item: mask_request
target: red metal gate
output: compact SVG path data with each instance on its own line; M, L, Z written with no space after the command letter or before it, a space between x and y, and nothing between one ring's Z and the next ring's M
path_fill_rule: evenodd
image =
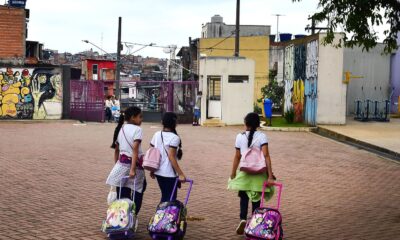
M87 81L71 80L70 91L71 95L70 102L70 118L83 121L87 121L104 122L104 100L105 102L104 93L104 83L101 81Z

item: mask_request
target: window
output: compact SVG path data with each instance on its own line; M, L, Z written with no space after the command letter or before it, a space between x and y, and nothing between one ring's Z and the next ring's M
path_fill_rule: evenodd
M209 87L209 99L212 100L220 101L221 97L221 77L217 76L219 77L208 77Z
M249 81L249 76L247 75L230 75L228 79L228 83L248 83Z
M95 64L94 63L92 73L93 75L98 74L98 66L99 65Z

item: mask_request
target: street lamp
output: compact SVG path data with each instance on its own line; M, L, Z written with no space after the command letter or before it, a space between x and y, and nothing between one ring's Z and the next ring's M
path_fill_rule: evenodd
M111 56L112 55L97 45L93 43L88 40L82 40L82 42L89 44L95 47L100 50L106 54Z

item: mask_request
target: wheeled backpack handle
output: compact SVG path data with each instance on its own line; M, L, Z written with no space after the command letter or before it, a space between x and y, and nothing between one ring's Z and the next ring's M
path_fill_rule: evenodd
M282 183L274 183L272 184L278 188L278 194L277 192L278 196L277 205L275 208L275 209L279 210L281 201L281 195L283 187ZM260 207L264 207L263 204L264 206L264 201L265 191L267 187L267 182L265 181L263 185L261 200Z
M190 184L189 187L186 197L184 204L186 206L188 202L191 191L193 184L193 180L189 179L187 179L184 181ZM178 181L179 183L179 178L177 178L175 183L174 188L171 195L170 200L171 202L173 199L173 197L177 189Z

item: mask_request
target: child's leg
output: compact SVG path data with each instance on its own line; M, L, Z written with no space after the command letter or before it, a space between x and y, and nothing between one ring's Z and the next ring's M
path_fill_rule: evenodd
M170 201L170 199L174 186L175 186L176 178L172 178L159 176L156 175L157 180L161 191L161 202L165 202ZM173 196L172 200L176 200L177 196L177 190L176 190Z
M239 195L240 199L240 219L243 220L247 220L248 207L249 203L249 199L246 192L244 191L239 191L238 197Z
M120 189L118 186L116 189L117 195L117 197L118 199L122 198L120 199L127 198L132 199L132 193L131 189L126 187L122 187L121 192L121 197L119 198L119 195Z
M260 207L260 201L256 202L252 202L252 212L253 212L258 208Z
M136 191L135 193L135 197L134 201L136 206L136 215L138 215L140 211L142 205L143 197L145 191L147 186L147 182L148 181L144 180L142 193L140 193Z

